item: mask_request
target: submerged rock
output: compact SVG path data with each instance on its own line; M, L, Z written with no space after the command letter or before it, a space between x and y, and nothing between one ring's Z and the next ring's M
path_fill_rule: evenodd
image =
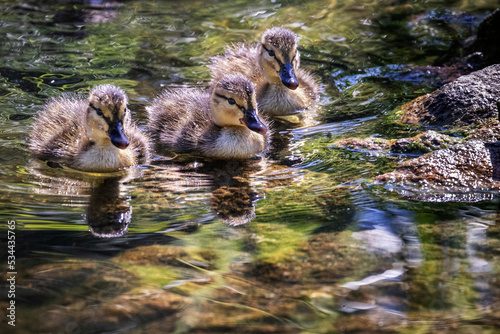
M103 304L95 310L93 327L92 329L99 331L114 331L125 327L133 328L153 320L162 319L169 319L164 322L171 325L163 329L168 332L173 331L175 327L174 323L175 315L191 302L189 298L166 291L158 289L145 289L140 290L133 294L119 296Z
M390 140L372 137L360 139L361 138L349 138L341 140L337 143L338 146L351 149L378 150L389 151L392 153L405 153L418 154L427 153L436 150L446 148L451 145L459 143L461 139L436 132L435 131L430 130L410 138L405 138Z
M190 303L190 298L159 289L143 288L132 293L121 295L106 301L96 300L83 300L77 303L52 307L40 315L42 322L41 332L51 332L55 333L66 328L66 332L83 333L122 332L137 329L152 321L163 320L163 331L172 332L175 328L176 315Z
M461 141L459 138L453 137L446 135L430 130L420 134L411 138L403 138L396 140L392 143L390 147L390 151L394 153L426 153L437 150L446 148L451 145L458 143Z
M390 146L390 141L385 139L373 137L363 138L350 137L350 138L343 139L339 140L336 144L340 147L345 148L356 150L366 150L375 151L384 150L388 150Z
M462 144L458 144L446 149L436 151L406 162L399 166L395 171L378 176L375 180L378 183L392 184L398 186L411 186L421 190L431 190L446 195L454 194L458 196L444 196L441 200L466 200L470 195L460 199L459 192L468 195L472 191L489 191L493 189L499 189L500 183L500 146L495 143L486 143L474 140ZM426 200L426 195L418 196L419 199ZM481 199L469 198L468 202Z
M497 102L500 97L500 65L493 65L483 69L461 77L451 83L446 85L432 93L419 97L401 107L402 115L399 122L406 123L419 123L427 125L458 125L456 126L476 124L486 119L497 116L498 109Z
M212 269L215 256L214 252L210 250L199 249L195 250L191 250L191 255L195 255L197 259L196 260L191 257L186 247L163 245L152 245L148 246L135 247L120 254L114 258L114 261L127 264L152 267L150 266L173 266L190 267L191 264L208 269Z

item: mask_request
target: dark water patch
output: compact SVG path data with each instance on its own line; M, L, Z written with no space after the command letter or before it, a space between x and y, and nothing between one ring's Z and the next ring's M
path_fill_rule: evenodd
M125 250L140 246L161 245L166 245L178 239L172 237L159 234L139 233L121 238L97 238L86 231L79 232L75 231L39 230L29 230L20 232L16 238L18 247L17 258L20 259L29 258L34 254L43 253L66 255L71 255L79 257L91 258L112 257Z

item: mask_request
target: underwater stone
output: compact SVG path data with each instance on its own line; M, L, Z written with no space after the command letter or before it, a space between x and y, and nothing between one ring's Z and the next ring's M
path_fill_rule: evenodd
M436 132L436 131L429 130L410 138L404 138L392 140L388 140L374 137L362 138L349 138L343 139L337 142L338 146L350 149L359 150L364 150L389 151L392 153L405 153L418 154L427 153L436 150L446 148L461 141L461 139Z

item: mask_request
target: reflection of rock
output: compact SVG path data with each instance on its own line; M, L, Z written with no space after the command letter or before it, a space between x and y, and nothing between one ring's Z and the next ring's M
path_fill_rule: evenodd
M453 82L432 93L422 96L406 104L401 107L402 115L400 121L404 123L419 123L433 125L468 125L477 123L484 119L494 117L498 113L497 105L497 101L500 96L500 65L493 65L459 78Z
M455 80L460 76L469 74L474 71L476 71L484 67L484 55L480 52L476 52L458 60L457 62L450 65L439 66L435 66L413 67L410 71L417 73L424 73L427 75L432 75L437 76L440 80L440 84L446 84L451 82Z
M91 191L89 203L86 213L87 222L91 233L98 237L117 237L121 236L127 232L129 223L130 223L132 214L132 208L129 204L128 199L120 196L120 182L121 177L115 177L98 181Z
M367 150L386 150L395 153L411 153L416 154L421 153L425 153L440 149L446 148L450 145L460 142L460 139L452 137L430 130L410 138L403 138L395 140L388 140L380 138L370 137L361 139L359 138L351 138L343 139L337 142L337 146L358 150L362 149Z
M423 193L425 189L442 192L435 200L453 200L475 201L492 197L487 194L470 194L471 191L482 191L496 189L500 186L500 146L485 143L478 141L471 141L462 144L458 144L446 149L436 151L406 162L390 173L384 174L376 178L376 182L404 186L416 186L420 188L417 194L411 195L421 200L432 200L434 195Z
M60 29L53 32L54 36L66 36L78 40L88 37L88 34L85 30L84 23L88 22L97 23L101 23L112 22L118 15L117 9L121 4L117 2L108 2L80 0L80 5L71 4L71 6L63 7L55 12L50 25Z

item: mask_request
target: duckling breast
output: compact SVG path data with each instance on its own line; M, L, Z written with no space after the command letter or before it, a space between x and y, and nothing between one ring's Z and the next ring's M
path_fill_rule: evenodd
M113 171L132 166L136 160L136 156L133 151L129 148L122 150L117 148L112 145L103 146L97 145L93 145L80 154L78 158L71 167L73 168L90 172L106 172Z
M309 107L311 101L307 93L300 87L293 91L285 87L286 86L266 84L259 91L257 97L261 113L272 116L281 116L286 115L294 111L300 110Z
M220 159L246 159L251 158L263 152L266 146L266 140L263 135L253 132L243 127L228 127L222 129L219 134L213 142L201 145L202 154L209 157Z

